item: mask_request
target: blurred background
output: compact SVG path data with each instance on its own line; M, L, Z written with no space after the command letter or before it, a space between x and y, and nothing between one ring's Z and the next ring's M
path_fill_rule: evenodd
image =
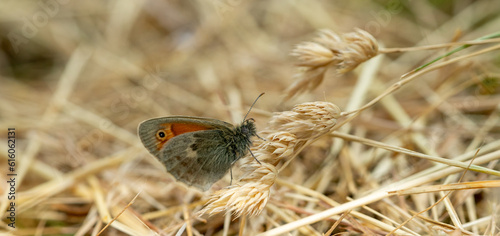
M254 107L251 116L256 120L258 129L264 128L271 113L290 109L295 104L312 101L327 101L344 108L348 102L361 68L340 76L329 74L318 88L284 103L280 103L286 89L294 82L298 69L290 52L299 43L312 40L320 29L328 29L339 33L352 32L357 27L371 33L382 48L410 47L471 40L497 32L500 24L500 4L496 1L325 1L165 0L111 1L29 0L24 1L6 0L0 6L0 131L0 139L6 140L8 126L16 129L17 170L17 235L70 234L90 235L106 225L101 202L106 202L113 217L140 191L140 198L129 208L138 215L191 203L205 198L206 194L182 187L164 172L164 168L142 148L136 134L137 124L152 117L175 115L210 117L238 124L255 98L262 92L266 93ZM464 152L468 141L472 140L478 127L461 123L462 115L478 126L498 111L496 107L499 101L499 54L495 51L469 60L465 60L425 75L394 94L411 118L429 112L432 118L423 130L439 155L452 156ZM384 89L398 81L401 75L445 53L446 49L385 54L377 72L376 79ZM351 123L363 129L363 136L379 140L403 128L394 122L389 112L377 105ZM323 141L318 143L279 176L286 178L296 173L306 179L322 164L331 142ZM430 94L445 92L449 80L457 81L452 86L471 81L450 99L448 105L460 111L450 118L449 111L428 110ZM182 206L167 217L147 219L154 232L175 233L183 223ZM204 223L197 222L195 229L203 234L221 235L224 216L219 215ZM353 196L338 179L322 193L342 201L348 196ZM248 232L262 232L273 225L261 226L269 219L262 215L254 220ZM7 172L7 147L2 145L0 171L3 179ZM500 130L498 124L484 134L485 143L499 138ZM129 234L118 227L111 227L104 234L116 235ZM405 167L394 172L387 171L379 176L405 176ZM2 185L2 211L7 207L7 185ZM227 175L215 188L223 188L230 183ZM368 100L380 94L380 89L374 89L367 94ZM412 141L402 139L401 146L413 149ZM313 227L320 232L328 230L330 223ZM230 227L230 234L238 233L237 219ZM419 164L417 160L411 159L407 167ZM487 46L477 46L471 51L476 51ZM2 225L4 231L12 230L6 225Z

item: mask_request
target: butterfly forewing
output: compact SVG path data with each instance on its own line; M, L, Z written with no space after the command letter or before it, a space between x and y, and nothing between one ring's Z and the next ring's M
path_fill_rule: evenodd
M185 133L207 130L219 129L230 130L233 126L230 124L222 121L214 120L210 120L203 118L197 118L181 116L173 116L171 117L164 117L147 120L141 123L138 128L138 133L141 141L151 154L152 154L157 158L160 151L170 139ZM164 131L165 138L160 140L157 135L160 130Z

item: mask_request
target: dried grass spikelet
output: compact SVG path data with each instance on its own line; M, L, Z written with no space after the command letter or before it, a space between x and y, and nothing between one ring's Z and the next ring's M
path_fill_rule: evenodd
M291 111L277 113L273 116L265 129L258 134L267 140L255 140L252 152L255 156L262 164L257 163L252 156L248 156L242 160L241 167L244 173L237 184L224 189L219 190L212 195L204 209L200 211L200 214L208 213L212 215L223 211L232 212L237 218L243 215L250 216L254 216L260 214L267 202L270 195L270 190L275 182L278 173L276 167L282 159L290 158L294 156L307 142L331 131L335 125L341 111L336 105L325 102L311 102L295 106Z
M314 39L314 42L304 42L296 46L291 55L296 56L299 61L296 65L304 69L294 76L298 79L287 90L286 100L300 93L312 90L318 86L322 81L326 72L330 68L334 68L337 74L342 74L352 70L365 61L377 55L378 51L378 44L374 37L367 32L357 28L356 31L347 33L340 35L328 30L321 30L318 37Z

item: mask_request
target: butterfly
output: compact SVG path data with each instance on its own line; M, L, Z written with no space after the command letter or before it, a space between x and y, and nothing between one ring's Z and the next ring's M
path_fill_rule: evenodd
M138 127L138 134L142 143L151 154L156 157L177 180L186 184L200 189L204 191L208 190L211 186L225 175L235 162L247 154L252 144L251 137L257 136L255 123L253 119L246 119L240 124L235 126L229 123L215 119L199 117L183 116L170 116L150 119L142 122ZM262 93L255 101L262 95Z

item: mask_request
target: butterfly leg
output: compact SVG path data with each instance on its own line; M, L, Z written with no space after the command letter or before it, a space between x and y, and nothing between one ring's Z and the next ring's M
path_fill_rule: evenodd
M255 134L258 138L264 141L268 141L267 140L261 137L257 134Z
M232 172L232 167L234 164L234 162L235 164L237 160L236 160L231 163L230 172L231 179L230 182L230 187L232 184L233 177Z
M261 165L262 165L260 161L256 158L250 149L249 147L248 150L254 159Z
M231 178L230 181L230 187L232 184L233 177L232 172L232 166L231 164L230 173ZM233 161L233 163L234 163L234 162Z

